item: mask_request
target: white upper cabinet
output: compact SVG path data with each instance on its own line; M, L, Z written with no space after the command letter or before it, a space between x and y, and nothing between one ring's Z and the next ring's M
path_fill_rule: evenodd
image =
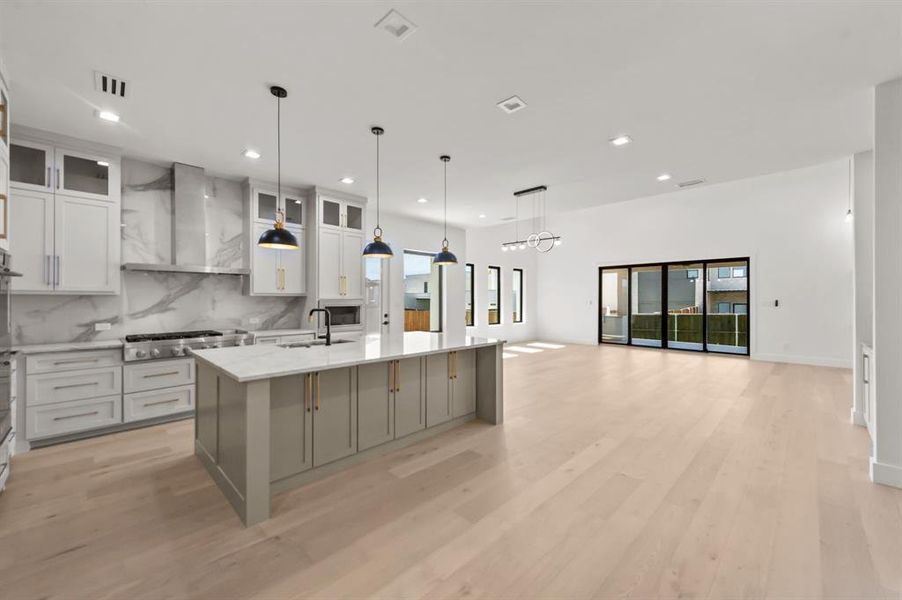
M363 299L363 291L362 254L365 207L363 203L323 196L318 197L318 287L320 299Z
M247 180L246 184L249 243L249 262L251 273L247 290L250 295L287 296L298 296L307 294L306 263L308 255L307 240L305 233L306 209L306 196L298 190L284 190L279 196L275 185ZM277 250L258 247L257 242L262 234L273 226L278 210L283 212L285 228L298 238L299 250Z
M13 138L10 143L10 188L9 209L10 221L17 225L9 231L9 243L14 269L23 274L11 284L12 291L18 293L117 294L120 289L120 158L112 154L59 146L45 140Z

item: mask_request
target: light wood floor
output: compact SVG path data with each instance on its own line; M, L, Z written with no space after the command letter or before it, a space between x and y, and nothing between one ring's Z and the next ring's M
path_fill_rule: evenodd
M505 360L506 423L499 428L475 423L276 497L273 520L246 530L192 454L192 422L183 422L35 451L15 458L12 481L0 500L0 594L1 598L292 598L297 597L484 598L704 598L899 598L902 591L902 491L868 483L866 431L848 424L850 373L844 370L755 362L740 358L612 347L571 347Z

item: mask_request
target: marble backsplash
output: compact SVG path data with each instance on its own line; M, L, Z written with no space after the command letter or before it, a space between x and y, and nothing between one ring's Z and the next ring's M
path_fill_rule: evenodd
M122 271L122 292L117 296L13 295L11 310L13 344L20 345L122 338L127 334L202 329L267 329L300 327L305 298L252 297L243 294L243 278L236 276ZM172 176L169 167L125 158L122 164L122 262L170 263L171 255ZM226 179L207 177L207 255L209 265L228 267L243 266L242 192L240 183ZM111 323L109 331L95 331L94 323Z

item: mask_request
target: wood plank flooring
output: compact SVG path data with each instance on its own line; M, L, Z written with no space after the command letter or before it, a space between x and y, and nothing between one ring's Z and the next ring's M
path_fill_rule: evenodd
M759 362L743 358L626 348L573 346L505 359L505 425L471 424L275 497L273 519L246 530L192 454L193 422L182 422L57 446L14 457L11 483L0 497L0 597L7 599L50 598L309 598L902 598L902 492L867 481L868 438L864 429L849 425L850 371Z

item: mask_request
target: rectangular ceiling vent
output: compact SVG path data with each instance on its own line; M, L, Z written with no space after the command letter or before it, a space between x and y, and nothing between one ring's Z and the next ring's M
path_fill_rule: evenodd
M119 77L97 71L95 71L95 90L101 93L111 95L120 98L126 98L126 92L128 85L127 81Z
M514 216L506 216L508 217L503 217L499 220L502 221L512 221L516 219L516 217Z
M393 8L381 19L374 26L385 31L401 43L417 30L417 26L411 21Z
M689 180L677 183L677 187L681 188L685 188L695 186L700 184L705 183L705 179L692 179L694 180Z
M511 114L520 110L526 107L526 103L516 95L497 103L497 106L503 111L508 114Z

